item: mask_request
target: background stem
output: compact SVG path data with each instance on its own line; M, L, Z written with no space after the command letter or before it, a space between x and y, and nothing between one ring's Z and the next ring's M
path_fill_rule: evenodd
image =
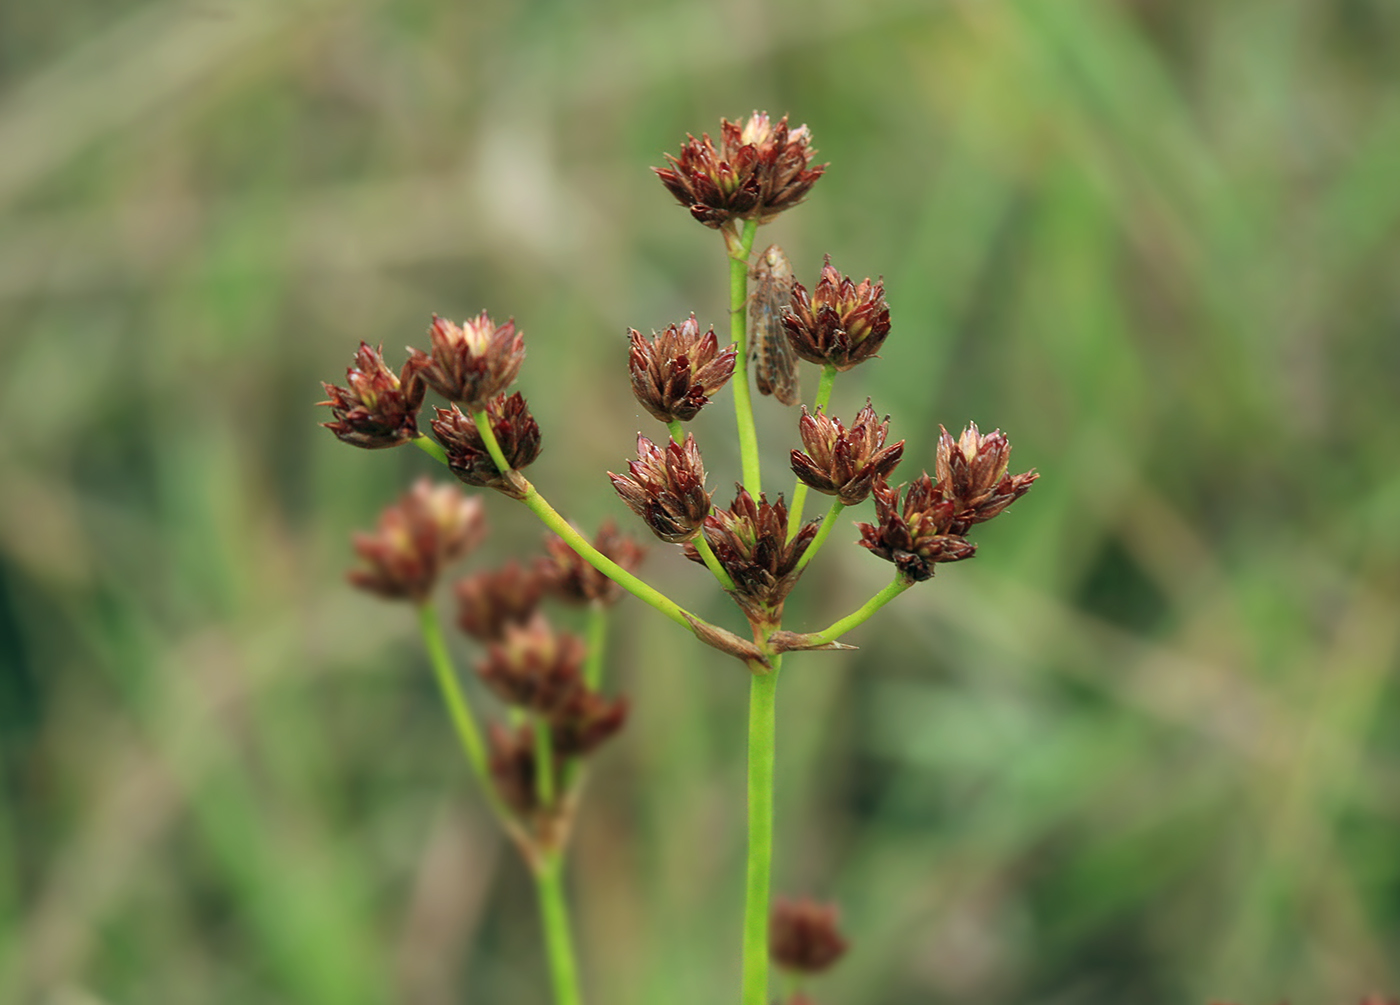
M552 850L544 853L534 871L551 979L556 1005L582 1005L582 998L565 894L563 886L563 857L560 851Z

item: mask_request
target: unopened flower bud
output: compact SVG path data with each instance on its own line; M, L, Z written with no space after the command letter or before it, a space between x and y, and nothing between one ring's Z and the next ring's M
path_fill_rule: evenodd
M738 492L729 510L718 509L704 520L702 531L706 542L736 586L732 594L753 624L775 625L780 622L784 600L799 577L798 563L818 531L819 521L810 521L788 540L788 509L781 495L776 504L769 504L763 494L756 503L743 486L737 486ZM695 544L685 544L685 556L696 562L703 561Z
M661 540L676 544L693 538L711 509L711 497L705 488L705 472L693 435L688 433L682 445L669 440L661 448L640 433L637 442L638 460L628 463L630 477L609 472L608 475L620 497L648 526Z
M670 192L700 222L717 230L733 219L755 219L765 223L784 210L800 203L825 169L825 165L810 166L814 153L809 130L805 125L790 129L786 115L774 124L766 113L756 112L742 124L721 119L721 142L717 148L707 133L700 141L690 135L678 158L665 155L670 167L652 169Z
M630 342L629 367L634 395L647 411L662 422L689 421L707 404L713 394L728 381L733 374L737 349L731 345L720 351L712 326L702 337L695 317L692 313L678 328L674 323L649 341L634 329L629 329Z
M1028 491L1038 475L1033 471L1008 477L1010 443L999 429L983 436L975 423L970 423L956 442L942 425L937 450L936 469L940 493L953 503L955 516L953 527L955 533L963 534L973 525L995 517Z
M829 417L821 410L809 415L804 407L798 427L807 452L791 451L791 468L800 480L820 493L836 496L843 505L852 506L861 502L869 495L873 481L885 478L893 471L902 456L904 440L885 448L890 418L877 421L869 400L848 431L838 419Z
M596 692L579 689L550 718L550 724L553 750L559 757L579 757L588 755L613 736L624 726L628 711L628 702L624 696L609 700Z
M582 685L580 670L586 652L582 641L569 633L554 631L541 617L537 616L524 626L505 624L501 641L490 645L486 656L477 666L479 676L504 702L547 715L552 714L562 707Z
M429 329L431 353L413 350L409 363L429 386L451 402L463 404L469 411L480 410L489 401L506 390L516 378L525 354L523 338L511 319L498 328L484 310L479 316L460 325L435 315Z
M831 364L839 371L847 370L876 354L890 331L890 314L884 296L882 279L872 284L868 278L856 285L849 277L843 277L831 264L828 256L818 283L810 296L802 284L794 281L791 308L781 319L794 349L801 358L822 365Z
M449 467L458 478L468 485L494 488L516 498L523 498L524 492L520 478L502 475L490 454L471 416L464 414L455 405L448 409L438 408L431 427L448 455ZM506 460L513 472L527 466L537 458L541 450L540 429L519 392L509 396L501 395L491 400L486 407L492 430Z
M822 905L811 899L792 901L778 897L774 904L770 926L770 949L773 960L779 966L795 973L808 974L825 970L845 953L849 945L837 928L838 914L835 904Z
M501 640L507 624L522 625L529 621L545 589L545 578L535 569L512 560L498 569L479 572L458 581L454 586L458 605L458 625L466 633L483 642Z
M606 604L613 604L623 596L623 588L587 562L564 541L550 533L544 541L548 555L538 563L539 572L547 590L555 597L568 603L585 604L596 601ZM598 551L624 569L630 572L638 566L646 555L646 548L630 536L619 532L613 520L605 520L601 526L593 543Z
M881 480L873 486L877 524L857 523L862 538L860 544L878 556L893 563L905 577L914 582L925 581L933 576L936 564L967 559L975 553L976 546L953 531L955 507L953 502L943 499L928 474L924 473L910 485L901 511L900 490Z
M382 511L375 532L354 534L353 547L368 567L349 571L348 578L353 585L391 599L406 599L420 604L428 598L442 569L474 549L485 536L485 518L480 498L465 496L454 484L435 486L425 478L416 483L398 502Z
M384 364L381 347L377 351L362 341L355 357L355 366L347 369L347 389L322 382L329 399L318 404L332 408L333 421L321 424L344 442L363 448L376 449L397 446L418 436L417 416L427 390L411 364L406 364L400 377Z

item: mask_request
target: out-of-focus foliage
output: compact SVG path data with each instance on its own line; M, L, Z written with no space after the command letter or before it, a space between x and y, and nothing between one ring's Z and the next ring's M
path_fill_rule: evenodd
M760 108L809 124L828 169L806 204L767 228L809 287L827 251L844 273L884 276L895 325L879 359L838 381L833 411L848 420L869 394L907 446L903 478L932 463L938 424L1001 426L1014 442L1013 470L1040 469L1036 489L984 532L976 561L946 568L852 636L860 652L793 656L780 697L777 889L839 898L853 951L813 992L833 1005L1351 1002L1370 989L1400 990L1400 471L1400 10L1383 0L805 2L444 3L438 0L74 0L0 5L0 991L6 1003L545 1003L530 885L483 812L439 708L407 611L350 591L348 537L433 463L417 451L355 452L318 427L319 379L339 379L362 338L398 365L431 316L515 315L530 348L520 381L546 437L531 479L582 525L628 515L602 475L630 457L637 429L660 434L627 390L625 327L726 323L724 250L648 173L686 135ZM743 818L743 673L628 599L613 632L612 678L633 695L633 721L594 769L573 857L580 940L592 1000L609 1005L708 1005L737 993ZM838 532L789 603L789 628L821 628L883 585L890 569L853 546ZM736 620L700 570L657 547L646 570L707 618ZM759 405L769 491L785 489L796 415L765 399ZM738 473L727 404L695 423L718 493ZM538 547L537 525L495 496L486 562Z

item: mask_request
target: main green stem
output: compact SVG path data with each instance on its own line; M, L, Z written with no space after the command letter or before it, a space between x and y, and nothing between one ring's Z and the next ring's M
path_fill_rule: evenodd
M743 935L743 968L742 1005L769 1005L769 918L773 837L776 718L776 692L781 657L774 657L772 672L755 672L751 678L748 731L748 837L745 909Z
M563 856L559 850L551 850L544 852L534 871L552 983L556 1005L582 1005L579 976L572 939L567 902L563 884Z
M758 224L754 219L745 222L739 241L738 248L730 252L730 305L731 338L736 347L736 367L733 382L738 437L741 456L743 485L756 499L762 491L756 428L754 421L748 375L747 315L749 258L754 241Z
M795 485L790 508L788 539L790 540L800 531L808 488L807 484L799 479ZM833 364L826 364L823 368L813 408L813 413L819 410L824 412L828 409L837 370Z

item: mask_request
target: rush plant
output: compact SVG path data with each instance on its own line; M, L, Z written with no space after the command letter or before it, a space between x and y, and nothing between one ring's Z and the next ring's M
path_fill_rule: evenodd
M562 876L582 759L623 725L627 703L603 696L601 674L607 607L627 591L739 666L749 678L746 904L742 927L743 1005L769 1005L771 958L795 977L788 1002L809 1002L800 978L830 965L845 947L832 909L806 901L770 908L776 689L787 654L849 648L840 638L944 564L971 558L977 548L967 535L1030 490L1036 473L1008 474L1010 444L1000 430L985 435L971 423L956 437L941 430L934 473L922 472L901 486L890 481L905 449L869 402L847 423L828 412L835 377L875 358L893 329L882 281L854 281L827 262L810 290L795 279L781 248L752 253L758 228L804 200L821 176L808 130L757 112L740 124L722 120L718 141L692 137L654 173L697 221L721 236L729 271L729 345L691 316L649 337L629 328L631 392L665 432L637 436L636 459L608 477L621 500L661 542L680 547L733 599L749 628L743 635L701 619L636 575L642 548L609 526L591 541L565 520L523 472L540 454L541 432L520 392L509 393L525 358L524 338L512 319L499 326L485 312L460 324L434 316L428 351L414 350L397 374L378 350L362 343L344 388L326 384L333 420L324 424L342 441L371 450L413 444L446 466L463 484L493 490L527 507L552 532L546 560L477 573L456 585L460 626L486 646L478 674L512 712L483 735L448 657L431 594L441 569L469 552L482 533L482 503L454 489L422 483L382 515L378 532L356 539L366 566L351 581L382 595L415 603L427 649L454 727L491 807L536 878L555 996L560 1005L582 1002ZM842 512L873 498L873 520L857 524L860 546L894 566L891 582L852 613L819 632L801 634L782 628L784 603L829 537ZM770 501L762 479L749 383L791 405L800 400L799 359L821 370L812 407L802 406L791 451L792 495ZM728 506L717 504L708 486L700 445L684 427L727 385L732 386L743 478ZM550 594L591 607L588 641L555 631L536 611L541 597ZM424 435L418 417L429 389L445 399ZM808 491L831 497L825 517L803 521Z

